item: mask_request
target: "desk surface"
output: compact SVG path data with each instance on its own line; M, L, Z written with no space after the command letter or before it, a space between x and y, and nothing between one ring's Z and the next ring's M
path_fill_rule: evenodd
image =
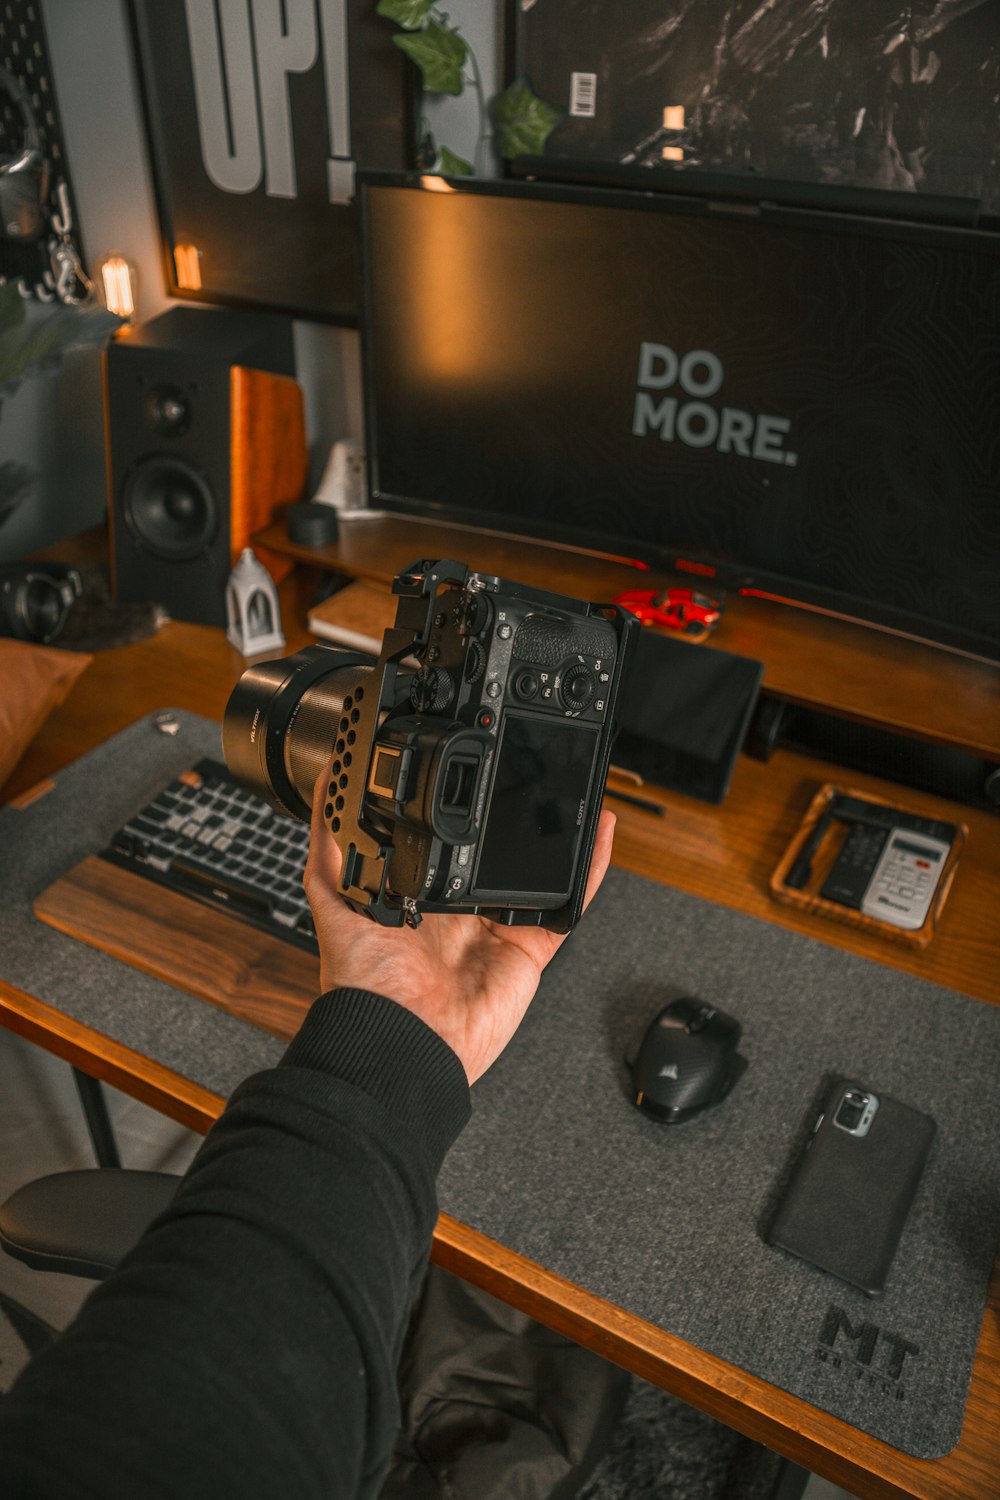
M859 1496L911 1496L928 1500L985 1500L1000 1492L1000 1276L995 1272L981 1334L962 1438L954 1453L933 1462L914 1461L746 1373L633 1317L446 1217L435 1230L434 1259L455 1271ZM767 882L817 786L831 777L829 764L780 750L766 765L741 757L727 802L715 809L663 792L666 819L619 805L616 864L1000 1005L1000 934L995 915L1000 886L1000 834L995 816L906 791L907 804L941 817L960 817L970 826L969 844L935 940L923 953L888 946L869 936L775 904L767 894ZM173 623L150 641L97 655L61 709L51 717L4 792L13 798L146 712L170 704L221 719L228 693L244 664L219 631ZM0 1022L195 1128L206 1130L224 1101L19 991L0 985ZM297 624L305 599L300 575L282 585L283 618L290 651L308 639ZM891 784L852 774L852 783L891 796ZM941 691L955 701L946 656Z

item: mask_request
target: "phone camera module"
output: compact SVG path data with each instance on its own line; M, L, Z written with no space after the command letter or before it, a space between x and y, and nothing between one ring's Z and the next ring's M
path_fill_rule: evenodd
M854 1089L846 1089L835 1112L834 1121L835 1125L846 1132L859 1137L865 1136L871 1127L878 1105L877 1096Z

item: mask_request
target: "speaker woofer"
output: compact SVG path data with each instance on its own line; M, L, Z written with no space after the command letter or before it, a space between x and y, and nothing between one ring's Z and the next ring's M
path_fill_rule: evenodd
M211 489L204 477L192 466L178 459L151 457L134 466L126 478L123 495L123 514L128 528L139 543L159 557L176 561L191 559L203 551L214 541L219 525L219 511Z

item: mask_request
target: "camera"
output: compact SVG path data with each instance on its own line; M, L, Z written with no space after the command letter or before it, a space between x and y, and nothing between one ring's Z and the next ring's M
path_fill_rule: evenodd
M9 637L47 645L61 634L71 610L82 593L82 575L74 568L61 563L0 565L0 637Z
M620 607L585 603L480 573L452 560L417 562L395 578L396 622L386 630L376 664L354 652L317 644L282 660L251 665L236 684L224 713L224 753L232 774L285 813L309 820L315 783L332 757L322 818L343 854L341 893L353 906L388 926L417 925L423 912L475 912L512 925L534 924L556 932L568 932L580 916L614 733L616 706L630 641L639 623Z

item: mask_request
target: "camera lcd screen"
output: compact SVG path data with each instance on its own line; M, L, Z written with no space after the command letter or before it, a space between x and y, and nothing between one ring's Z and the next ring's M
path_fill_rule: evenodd
M570 890L579 848L583 811L589 790L598 742L598 729L572 721L508 713L502 725L498 759L475 880L478 893L516 891L565 897Z

